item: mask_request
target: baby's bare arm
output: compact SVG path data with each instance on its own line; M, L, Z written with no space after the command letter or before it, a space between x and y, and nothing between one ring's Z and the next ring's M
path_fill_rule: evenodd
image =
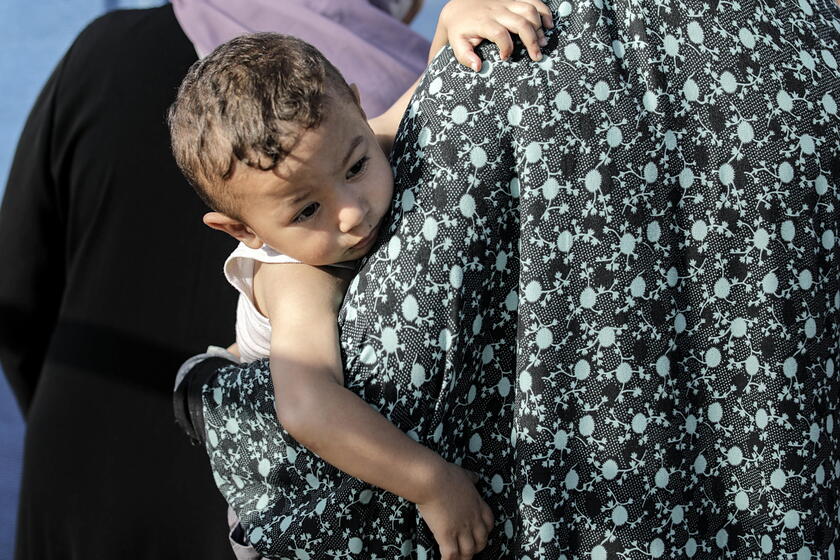
M407 108L410 100L420 80L418 79L386 112L379 116L368 121L369 125L375 134L380 145L386 155L390 154L398 127Z
M336 317L347 282L325 270L305 265L283 264L261 269L260 282L255 288L261 291L272 326L272 337L270 361L278 420L296 440L326 461L352 476L389 491L417 504L435 536L445 559L467 558L484 547L493 522L493 515L474 487L474 480L467 472L411 439L354 393L344 387Z

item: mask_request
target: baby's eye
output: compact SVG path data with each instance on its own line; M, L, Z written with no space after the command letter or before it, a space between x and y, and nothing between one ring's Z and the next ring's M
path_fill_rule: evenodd
M319 203L311 203L304 208L295 218L294 221L298 223L303 222L311 218L317 211L319 207Z
M356 176L364 172L366 168L369 158L368 156L364 156L353 165L348 171L346 178L351 179Z

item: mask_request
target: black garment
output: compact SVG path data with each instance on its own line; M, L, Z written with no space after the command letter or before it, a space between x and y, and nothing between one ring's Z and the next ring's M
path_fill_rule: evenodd
M220 559L233 557L226 538L225 505L213 485L201 448L191 446L175 426L171 403L172 373L185 358L203 349L207 342L232 342L236 293L226 285L220 267L234 243L201 225L203 207L180 174L170 154L165 114L186 71L197 55L179 27L170 5L156 9L114 12L100 18L83 31L58 66L37 101L20 140L0 214L0 359L27 420L17 548L17 559Z
M701 0L631 0L627 2L550 0L556 23L538 64L520 50L503 62L494 46L478 47L485 64L478 73L465 69L446 48L435 58L415 93L394 144L395 188L391 223L347 291L339 317L346 386L417 441L480 476L477 486L496 518L479 560L577 560L835 558L840 532L840 430L835 427L840 391L840 219L840 11L833 0L745 0L711 9ZM242 367L229 365L210 380L203 396L207 446L220 489L240 518L248 540L266 557L329 559L348 549L358 558L441 558L434 541L414 504L341 473L277 428L268 360Z

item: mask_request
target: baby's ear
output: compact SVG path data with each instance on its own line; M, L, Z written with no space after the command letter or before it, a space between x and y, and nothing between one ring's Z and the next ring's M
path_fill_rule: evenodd
M261 238L243 222L219 212L207 212L203 218L203 222L209 227L226 233L253 249L259 249L263 244Z

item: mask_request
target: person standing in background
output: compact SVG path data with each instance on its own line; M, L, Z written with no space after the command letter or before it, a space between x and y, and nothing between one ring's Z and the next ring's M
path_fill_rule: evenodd
M0 278L0 360L27 422L16 550L16 559L81 558L232 558L224 535L225 507L205 470L201 449L191 448L175 427L171 409L171 370L210 341L231 339L235 300L217 271L232 245L201 225L204 209L173 164L164 117L178 85L197 55L238 34L267 29L303 36L324 50L347 53L344 58L331 54L347 78L358 83L371 115L385 108L413 82L425 66L429 43L406 27L382 2L286 2L280 6L257 0L220 9L214 3L188 0L152 9L111 12L95 21L79 35L42 90L20 139L0 212L0 258L8 264ZM365 64L373 59L380 71L367 73ZM411 2L402 15L409 17L420 2Z

